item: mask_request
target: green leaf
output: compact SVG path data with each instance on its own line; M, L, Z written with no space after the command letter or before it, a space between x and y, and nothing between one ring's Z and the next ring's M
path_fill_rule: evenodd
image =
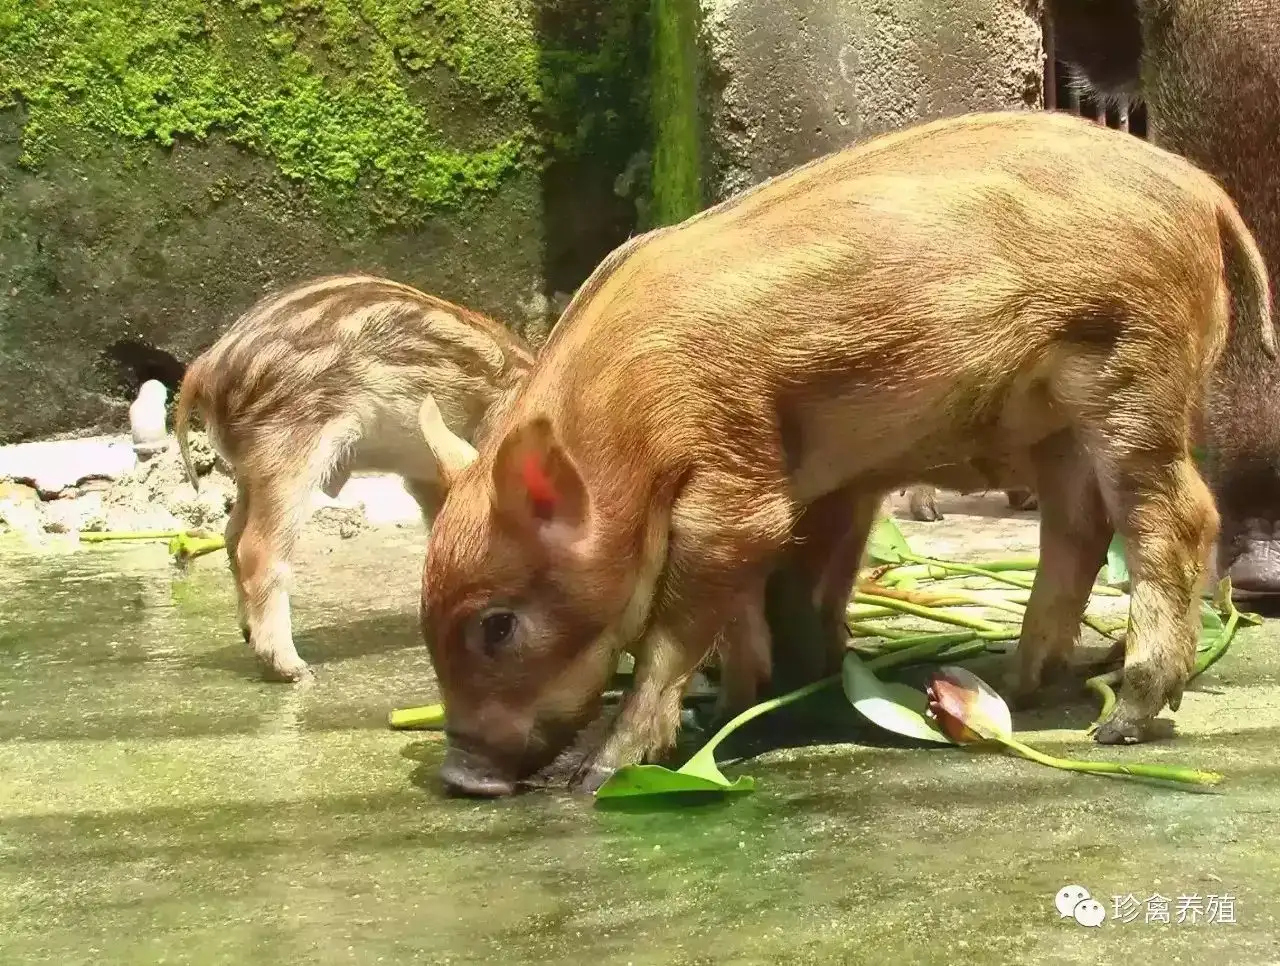
M714 750L728 735L754 718L804 698L834 683L838 679L833 676L809 684L795 690L752 706L729 721L682 766L674 772L660 765L627 765L616 770L595 792L595 800L607 799L694 793L748 792L754 789L754 780L748 775L731 782L721 773L714 759Z
M842 678L845 693L851 703L863 716L885 730L920 740L950 744L954 743L926 716L927 698L924 693L903 684L883 682L850 650L843 661Z
M1201 601L1201 623L1200 644L1202 648L1213 643L1224 628L1225 624L1217 609L1209 601Z
M692 773L683 769L673 771L660 765L648 764L626 766L617 770L595 792L595 799L612 799L671 794L710 793L716 794L750 792L754 787L754 779L750 776L741 776L730 783L711 762L714 774Z
M1127 587L1130 581L1130 575L1124 553L1123 540L1118 532L1113 535L1107 550L1107 556L1102 583L1108 586L1123 588Z
M903 563L903 554L910 554L910 549L905 538L892 518L888 516L882 516L877 521L867 541L866 553L873 564Z

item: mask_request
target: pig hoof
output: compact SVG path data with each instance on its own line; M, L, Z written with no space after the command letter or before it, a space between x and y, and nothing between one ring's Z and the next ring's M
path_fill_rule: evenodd
M1009 490L1005 492L1010 509L1021 511L1033 511L1038 509L1038 499L1034 494L1024 490Z
M1106 745L1131 744L1141 743L1144 739L1144 729L1140 724L1113 713L1110 717L1099 725L1093 735L1095 742Z
M313 679L313 671L306 662L299 658L293 661L273 663L268 669L268 676L276 680L293 683L300 683Z
M251 644L251 634L249 628L241 628L242 638L245 644L247 645Z
M569 784L571 791L583 794L592 794L612 776L612 770L595 763L587 763L577 772Z
M940 522L943 518L942 514L933 506L926 506L916 507L912 506L910 510L910 515L914 520L922 522Z
M1006 703L1012 711L1030 711L1042 706L1044 702L1044 697L1042 692L1039 688L1029 689L1014 687L1007 690Z

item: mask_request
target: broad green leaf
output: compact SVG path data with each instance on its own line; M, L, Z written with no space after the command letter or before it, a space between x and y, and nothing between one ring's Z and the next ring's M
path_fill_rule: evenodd
M1103 585L1121 588L1126 588L1131 580L1124 553L1123 541L1118 531L1113 537L1108 547L1106 564L1103 570Z
M873 528L867 542L866 553L873 564L902 563L902 553L910 553L910 549L905 538L892 518L888 516L881 516Z
M842 679L845 693L851 703L863 716L885 730L920 740L949 744L953 743L935 724L926 717L927 699L924 693L903 684L887 684L879 680L875 675L851 650L845 656L842 671Z
M1201 619L1200 646L1204 647L1212 643L1222 631L1225 625L1223 620L1217 609L1209 601L1201 601Z
M648 764L626 766L615 771L595 792L596 799L611 799L669 794L712 793L716 794L750 792L754 787L754 779L749 776L741 776L731 783L713 766L714 775L687 772L684 768L674 771L659 765Z

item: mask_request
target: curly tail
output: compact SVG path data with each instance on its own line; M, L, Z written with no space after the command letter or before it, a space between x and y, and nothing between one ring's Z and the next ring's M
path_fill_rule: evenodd
M1217 216L1220 232L1231 239L1230 251L1223 253L1238 270L1248 290L1236 293L1237 305L1251 307L1258 323L1263 347L1269 358L1276 360L1278 353L1272 318L1272 295L1267 266L1252 234L1244 222L1234 202L1223 191L1217 209Z
M188 424L193 411L200 410L202 417L203 385L203 371L202 360L197 360L188 367L181 384L180 393L175 415L174 432L183 464L187 477L193 488L198 492L199 487L197 474L190 457L188 438Z

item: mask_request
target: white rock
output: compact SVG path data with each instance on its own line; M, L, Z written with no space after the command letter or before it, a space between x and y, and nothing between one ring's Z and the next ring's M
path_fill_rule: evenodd
M38 504L28 501L5 499L0 501L0 526L10 529L29 542L39 544L44 542L44 533Z
M117 479L129 472L138 462L129 437L99 437L86 439L22 443L0 447L0 477L28 483L36 488L42 495L59 493L85 479L95 477Z
M421 520L421 512L417 503L405 488L401 479L393 475L352 476L334 501L317 490L313 495L313 510L326 506L352 507L363 503L366 519L374 525Z
M138 456L144 458L164 450L168 444L166 433L166 414L165 410L168 393L167 386L156 380L147 380L141 385L138 395L129 410L131 431L134 449Z

